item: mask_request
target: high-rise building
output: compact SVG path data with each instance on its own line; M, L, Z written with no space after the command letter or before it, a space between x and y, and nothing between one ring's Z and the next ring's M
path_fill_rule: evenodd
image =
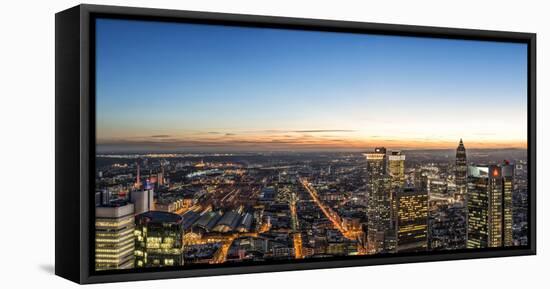
M468 170L468 195L467 199L468 211L468 239L467 244L468 248L500 247L506 245L506 239L510 245L512 242L511 230L512 224L512 202L511 202L513 186L513 166L507 165L499 166L492 165L488 166L470 166Z
M154 191L151 189L142 189L144 190L134 191L130 193L130 198L131 202L135 205L135 213L136 215L144 213L150 211L154 210L153 205L154 207Z
M96 214L95 227L95 266L96 270L124 269L133 268L134 264L134 205L132 204L120 201L114 201L106 205L96 207L95 214Z
M390 186L391 218L391 230L395 231L397 224L397 192L402 189L405 183L405 155L400 151L392 151L388 156L388 172L390 179Z
M501 170L503 181L503 242L503 246L513 246L513 213L512 209L513 203L513 192L515 183L514 180L514 168L516 167L508 162L505 162L502 166Z
M455 180L456 188L455 197L457 200L464 201L467 191L467 178L468 170L466 154L466 150L463 143L461 138L459 144L456 151L455 176Z
M467 248L484 248L488 247L488 223L489 191L488 167L480 167L470 166L468 174L468 187L467 204L468 220L467 243Z
M501 168L496 166L489 166L489 212L488 216L489 230L489 247L501 247L503 243L503 182Z
M397 197L398 214L397 227L397 252L408 252L423 251L427 250L428 232L428 193L424 190L420 190L410 187L412 188L404 188L398 192Z
M386 148L378 147L373 151L365 154L367 161L367 192L368 196L367 215L367 241L369 253L378 253L391 251L395 249L395 234L391 234L391 208L390 185L390 180L387 174Z
M405 155L400 151L392 151L388 156L388 170L391 181L392 187L399 187L399 188L403 187L405 180Z
M156 211L150 211L136 216L135 241L135 267L152 267L175 266L182 266L184 263L184 250L183 238L184 234L183 225L183 218L179 215L172 213Z

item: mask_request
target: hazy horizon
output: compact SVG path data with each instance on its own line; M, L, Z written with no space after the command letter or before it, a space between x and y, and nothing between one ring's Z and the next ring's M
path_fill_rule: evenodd
M376 146L353 149L349 148L337 149L292 149L269 150L263 149L259 150L249 149L251 150L241 149L236 149L228 150L201 148L203 149L176 149L172 150L168 149L149 149L145 148L141 149L126 149L119 146L110 147L103 145L98 145L96 148L96 155L125 154L137 154L141 155L152 154L232 154L251 154L274 153L358 153L362 153L374 150L377 147L384 147L382 146ZM444 152L455 152L457 147L441 148L412 148L390 147L385 147L388 151L397 150L405 152L421 152L425 151ZM501 151L527 151L527 148L513 147L508 147L496 148L491 147L487 148L466 148L471 153L497 152Z

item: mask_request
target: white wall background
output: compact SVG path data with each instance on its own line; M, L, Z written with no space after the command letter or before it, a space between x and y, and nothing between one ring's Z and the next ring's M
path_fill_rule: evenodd
M179 287L184 288L245 288L251 286L266 288L339 288L344 287L383 288L463 288L470 285L479 288L519 288L542 287L547 279L550 262L550 253L547 245L549 231L543 229L549 222L550 199L545 196L548 176L542 164L550 162L549 155L545 153L543 146L548 143L549 134L542 132L550 117L543 112L550 111L549 101L544 98L548 94L550 35L547 1L510 1L504 0L482 1L463 0L459 1L409 1L359 1L237 0L231 1L199 0L113 1L90 1L88 3L268 15L468 28L533 32L538 33L538 191L538 256L366 267L200 278L137 282L100 285L109 288ZM0 1L0 124L1 128L0 149L0 287L7 288L19 287L62 288L75 287L73 283L53 275L54 257L54 13L78 4L78 1L8 1Z

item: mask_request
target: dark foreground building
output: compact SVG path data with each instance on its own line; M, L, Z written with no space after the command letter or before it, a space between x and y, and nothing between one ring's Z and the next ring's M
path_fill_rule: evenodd
M180 266L184 264L183 237L184 233L183 226L183 218L177 214L158 211L150 211L136 216L135 241L135 268L145 267Z

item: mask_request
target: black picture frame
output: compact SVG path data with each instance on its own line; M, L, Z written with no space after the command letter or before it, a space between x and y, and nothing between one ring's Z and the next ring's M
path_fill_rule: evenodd
M57 13L55 17L55 104L56 143L55 148L56 171L55 216L55 274L78 283L92 283L172 278L327 268L435 261L527 255L536 255L536 33L525 33L433 27L280 17L125 7L83 4ZM93 270L93 250L94 206L90 192L93 188L95 155L95 98L94 85L95 81L94 60L95 35L92 23L95 17L101 17L226 25L299 29L307 30L377 34L524 43L528 45L528 157L529 213L529 246L518 247L405 254L324 260L308 262L287 262L248 266L214 266L181 270L166 268L150 270L98 273Z

